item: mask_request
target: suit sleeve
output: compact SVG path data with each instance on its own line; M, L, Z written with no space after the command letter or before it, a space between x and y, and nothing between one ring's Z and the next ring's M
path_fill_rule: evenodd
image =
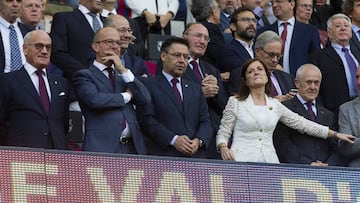
M349 114L349 112L353 109L347 108L343 104L339 109L339 118L338 122L339 126L339 132L342 133L351 134L355 136L359 136L354 133L351 127L351 125L353 122ZM355 143L351 144L346 142L340 141L339 144L339 149L341 153L345 156L350 158L357 157L359 156L360 152L360 139L355 139ZM357 122L357 121L358 120L354 121Z
M319 33L315 26L311 25L312 29L312 35L311 46L309 52L310 54L315 52L321 49L320 45L321 41L320 43L320 38Z
M74 73L73 77L73 81L76 93L81 103L85 104L88 108L95 109L118 108L126 105L123 97L120 93L104 92L100 92L97 87L94 83L90 75L89 70L82 70ZM131 88L136 88L135 86Z
M209 115L208 106L206 102L206 100L203 94L201 89L199 89L199 94L201 95L200 100L201 98L200 104L199 115L200 113L199 119L200 117L199 124L199 128L197 129L196 136L195 136L203 141L206 147L210 146L209 145L210 140L212 136L212 128Z
M69 54L68 49L68 41L67 37L69 32L77 32L73 30L68 30L66 19L63 15L58 15L62 13L54 14L51 32L50 34L52 39L52 48L51 61L58 67L64 71L64 75L68 78L71 78L73 73L79 70L87 68L87 66L83 64Z

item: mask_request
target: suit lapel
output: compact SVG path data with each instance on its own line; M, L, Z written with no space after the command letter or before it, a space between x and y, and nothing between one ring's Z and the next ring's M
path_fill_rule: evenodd
M352 31L352 36L353 36L350 40L350 47L352 52L359 62L360 60L360 43L358 38L355 32Z
M180 104L177 97L176 96L173 90L171 85L169 83L166 78L163 74L158 74L160 75L156 76L158 79L158 83L159 83L158 87L163 89L161 90L166 93L169 97L170 99L181 113L183 112L182 106ZM183 90L184 92L184 88L182 85ZM184 94L183 95L184 97Z
M30 77L24 68L23 66L20 70L15 73L14 74L15 78L17 79L19 84L22 84L23 88L24 86L24 91L29 92L31 96L32 98L33 96L33 101L37 104L33 107L37 106L39 111L40 112L44 113L46 116L46 113L42 103L40 99L40 97Z
M297 113L303 116L307 119L310 119L311 120L309 115L307 111L299 99L295 96L292 103L294 104L294 112L299 112Z
M107 88L109 92L114 92L112 85L110 81L98 68L93 65L91 65L89 69L90 71L94 73L94 77L98 79L101 83L103 83L106 88ZM116 82L115 83L116 85Z
M339 68L341 69L344 69L344 66L342 61L340 57L332 46L330 46L324 49L324 54L328 55L328 58L339 64L341 66L334 66Z
M74 12L74 17L78 19L79 20L74 20L74 22L80 22L81 25L86 25L86 26L88 30L88 31L83 30L82 33L94 33L94 32L91 26L84 15L79 9L75 9Z

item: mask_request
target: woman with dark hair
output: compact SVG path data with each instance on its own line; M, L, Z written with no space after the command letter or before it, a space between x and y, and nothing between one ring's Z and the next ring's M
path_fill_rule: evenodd
M249 162L279 163L273 143L273 132L278 122L279 121L288 126L302 132L318 137L326 139L336 138L342 140L353 143L354 136L346 134L338 133L326 127L313 122L289 110L276 99L271 98L269 95L272 87L269 73L266 68L263 62L257 59L250 59L243 66L239 93L229 98L228 103L223 113L223 117L217 135L217 146L221 154L222 159ZM228 142L232 136L232 144L230 150L228 147Z

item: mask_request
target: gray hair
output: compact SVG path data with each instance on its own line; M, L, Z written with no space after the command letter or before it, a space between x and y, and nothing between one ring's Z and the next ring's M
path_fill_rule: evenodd
M333 20L338 18L342 18L346 19L349 22L350 28L352 24L351 21L351 19L346 15L341 13L337 13L339 14L336 14L330 17L327 22L327 31L331 30L332 26L332 22Z
M215 5L216 4L215 0L192 0L192 2L191 13L198 23L199 22L206 20L211 16L211 10Z
M303 77L303 74L305 70L306 69L310 69L317 70L320 74L320 78L321 80L322 76L321 72L319 68L313 64L304 64L302 65L297 69L296 74L296 78L294 79L299 80Z
M282 45L282 41L280 37L275 32L271 31L266 31L262 33L256 38L255 46L255 50L257 48L264 48L266 44L270 43L271 42L280 42Z

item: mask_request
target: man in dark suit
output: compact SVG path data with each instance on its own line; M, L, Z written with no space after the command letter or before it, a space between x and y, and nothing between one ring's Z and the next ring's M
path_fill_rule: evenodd
M219 26L221 30L224 37L224 39L226 43L230 42L233 38L229 25L230 25L230 17L233 13L238 7L238 1L236 0L219 0L218 3L220 7L221 11L220 16L220 22Z
M273 12L277 19L277 21L271 25L259 29L259 34L266 30L271 30L278 34L283 39L282 52L283 57L280 62L286 72L291 74L294 78L297 68L304 64L308 61L310 54L320 49L320 41L319 34L315 26L307 24L302 23L295 20L293 11L295 4L295 0L276 0L272 2Z
M121 45L120 50L121 48L121 59L125 67L129 68L136 77L148 77L149 75L149 71L146 65L145 64L143 59L128 52L128 49L132 41L132 30L127 19L124 17L120 15L110 15L106 20L104 27L111 27L115 29L119 32L120 36Z
M100 18L99 12L101 12L103 2L95 0L80 0L80 4L79 7L70 12L60 12L55 14L54 16L50 35L53 41L53 46L51 58L51 62L62 70L65 78L67 78L70 83L73 73L79 70L88 68L94 59L95 58L95 54L91 47L93 36L94 38L94 31L100 27L102 27L102 22ZM76 99L72 92L72 102Z
M25 37L23 47L27 62L20 70L8 73L3 76L0 81L1 91L1 102L3 111L0 118L8 123L8 133L5 139L5 145L44 148L66 149L66 142L65 137L68 127L68 88L67 81L63 78L47 73L45 67L50 63L51 40L49 36L45 31L37 30L28 33Z
M244 8L237 8L231 17L230 24L230 28L232 32L233 38L231 42L225 45L225 49L219 53L220 57L223 58L223 63L226 70L230 72L230 76L228 84L228 92L230 96L237 92L241 75L242 65L248 60L254 57L253 43L256 33L256 19L254 14L251 10Z
M0 1L0 62L0 67L1 71L6 73L11 71L18 70L25 64L26 60L23 51L22 47L23 43L23 36L18 22L16 21L19 16L21 2L14 0L9 1ZM11 57L12 54L19 57ZM14 35L10 34L14 33ZM13 29L9 28L12 27ZM16 42L18 43L11 43ZM13 38L16 37L16 39Z
M27 32L22 34L24 35L28 32L36 29L40 29L39 24L39 23L42 18L42 1L40 0L22 0L19 19L21 24L24 28L25 29L21 30Z
M216 158L221 159L220 155L216 149L216 134L222 117L222 113L224 109L227 102L227 95L222 83L219 71L213 66L201 59L205 52L209 41L203 39L209 36L208 32L205 26L200 23L191 23L187 25L183 35L183 37L189 44L189 52L188 67L182 77L201 85L203 93L207 101L211 123L212 124L213 134L211 140L207 149L207 158Z
M316 166L343 165L342 160L339 154L337 146L337 141L333 139L326 140L306 135L279 123L274 133L274 144L281 163L287 163L308 164ZM317 67L311 64L303 64L297 71L295 83L299 93L293 99L283 102L284 105L294 112L318 123L327 126L329 126L332 130L335 125L336 121L333 113L316 103L316 99L318 95L321 81L321 72Z
M273 86L273 91L271 92L271 96L281 101L287 100L292 98L296 94L290 90L295 87L292 77L287 73L281 70L279 66L278 61L281 57L281 46L282 42L280 37L276 33L272 31L266 31L259 35L255 44L255 54L257 58L264 62L269 72L271 73L270 76ZM230 88L234 90L234 92L238 92L240 85L240 76L235 84L237 85Z
M329 20L328 34L331 41L331 45L317 52L311 57L310 62L317 66L321 71L323 80L320 87L319 100L323 106L333 112L337 118L338 113L338 109L340 105L354 98L358 95L356 84L356 70L359 65L359 58L357 58L350 48L349 42L352 36L351 23L350 18L343 14L334 14Z
M278 62L281 57L281 47L282 43L281 39L275 32L271 31L266 31L259 35L255 44L255 52L256 58L258 58L264 62L267 68L270 73L270 78L273 85L273 89L270 95L280 101L288 100L294 97L295 93L290 90L295 87L292 76L288 73L284 72L279 66Z
M133 105L142 105L150 103L150 96L143 84L135 77L131 70L127 69L122 63L120 56L120 48L121 44L119 32L115 29L110 27L106 27L97 31L92 44L93 49L96 54L96 59L89 68L75 72L73 76L73 82L85 120L85 135L83 149L87 151L118 153L146 154L146 151L143 137L138 125L135 110Z
M212 135L212 129L206 101L200 85L182 76L186 70L189 50L186 40L179 38L171 38L163 42L161 49L161 59L163 63L162 73L155 77L147 78L144 82L150 93L152 101L150 105L144 105L137 108L141 114L140 118L140 125L144 133L148 136L147 147L149 154L157 155L170 156L191 157L206 158L206 147L208 147L210 139Z
M343 12L351 18L352 22L352 36L350 40L350 48L355 57L359 59L360 57L360 13L355 5L359 3L358 2L357 0L345 0L343 3Z

